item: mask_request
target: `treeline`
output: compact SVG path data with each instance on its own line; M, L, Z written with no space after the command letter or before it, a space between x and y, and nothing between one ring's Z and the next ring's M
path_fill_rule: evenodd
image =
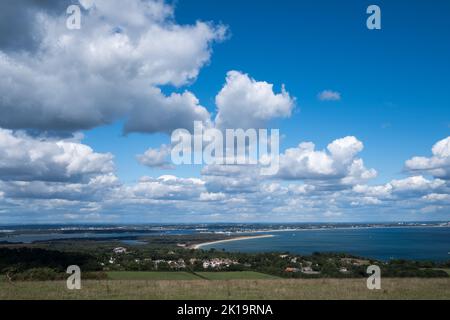
M268 253L250 253L228 252L217 250L193 250L163 246L157 247L131 247L126 254L112 254L108 252L97 252L97 255L104 265L104 270L109 271L178 271L182 270L195 272L204 271L255 271L286 278L354 278L367 277L367 267L374 264L380 267L384 277L420 277L424 278L439 277L449 277L446 272L438 269L445 269L450 268L450 261L443 263L428 261L393 260L388 262L384 262L372 259L367 259L342 253L316 253L306 256L278 252ZM226 259L238 262L225 267L211 268L204 269L203 262L214 259ZM185 267L181 269L177 263L180 259L185 262ZM311 272L303 273L303 267L308 267ZM287 272L288 268L297 272ZM114 263L107 262L112 258Z
M58 251L35 248L0 248L0 273L4 275L10 280L55 280L67 278L66 271L68 266L73 265L78 265L82 270L87 271L85 276L94 278L103 276L95 273L89 273L89 271L93 272L103 270L97 258L93 255L83 253Z
M21 248L0 248L0 270L7 268L13 267L20 271L41 267L46 267L54 269L58 271L65 271L69 265L77 265L88 271L97 271L101 270L101 267L94 255L84 253L72 252L67 252L35 248L29 248L23 247Z
M394 260L385 262L337 253L316 253L307 256L276 252L272 253L236 253L213 250L193 250L168 246L128 246L126 253L117 254L113 252L115 244L104 245L88 248L79 243L71 246L70 251L63 249L52 249L24 247L20 248L0 248L0 274L6 275L10 280L58 280L67 278L66 270L69 265L78 265L83 273L83 278L104 279L107 271L189 271L193 272L204 271L255 271L286 278L358 278L367 277L367 266L372 265L378 265L381 269L383 277L418 277L422 278L441 277L448 277L447 273L441 269L450 269L450 261L443 263L424 261ZM205 269L204 262L213 259L223 259L229 261L228 265Z

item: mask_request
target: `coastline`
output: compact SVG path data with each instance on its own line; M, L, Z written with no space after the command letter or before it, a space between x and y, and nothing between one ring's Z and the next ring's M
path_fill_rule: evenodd
M273 235L260 235L256 236L244 236L236 237L228 239L206 242L189 246L188 248L197 250L200 249L205 246L217 244L222 243L237 241L248 240L254 239L269 238L276 237Z
M380 225L370 226L346 227L333 227L323 228L319 227L311 228L288 228L284 229L250 230L239 231L229 232L214 232L217 234L244 234L271 233L289 232L306 231L319 231L342 230L356 230L379 229L386 229L390 228L395 229L423 228L450 228L450 224L448 225L416 225L394 226L384 226Z

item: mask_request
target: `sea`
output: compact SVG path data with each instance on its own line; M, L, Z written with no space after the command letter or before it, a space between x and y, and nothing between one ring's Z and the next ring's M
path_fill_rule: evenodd
M288 252L298 254L307 255L317 252L333 252L344 253L386 261L394 259L445 261L450 260L450 227L389 227L387 228L330 229L274 232L261 233L275 235L272 237L219 243L201 247L205 250L213 248L219 250L224 250L232 252L245 252L249 253L262 252Z
M211 248L233 252L245 252L249 253L264 252L286 252L303 255L307 255L317 252L331 252L344 253L386 261L395 259L445 261L450 260L450 224L444 227L436 226L395 226L383 227L385 226L367 227L359 226L355 228L336 227L328 228L315 228L315 226L302 226L302 229L283 229L279 225L277 230L271 230L266 225L262 231L260 225L198 225L188 226L184 225L135 227L123 226L108 227L100 226L79 226L75 227L55 226L0 227L0 243L31 243L43 241L86 239L102 240L109 239L117 239L127 245L143 245L147 243L141 239L150 236L173 235L187 235L212 232L228 234L231 238L246 235L273 235L273 237L226 242L202 246L202 249L207 250Z

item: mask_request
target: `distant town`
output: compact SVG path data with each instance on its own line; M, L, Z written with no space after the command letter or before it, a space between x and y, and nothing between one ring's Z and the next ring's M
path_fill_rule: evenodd
M51 234L50 239L36 237L36 240L30 239L26 239L30 242L74 238L81 234L80 238L85 239L91 235L92 237L107 238L112 239L116 237L131 239L144 235L170 235L176 234L183 235L195 233L198 234L224 234L228 235L239 234L248 234L274 232L282 232L306 230L335 229L380 228L411 227L450 227L450 221L441 221L437 222L397 222L375 223L227 223L205 224L161 224L121 225L40 225L0 226L0 242L12 242L21 243L19 236L17 241L14 236L27 235L40 235ZM65 235L59 239L58 235Z

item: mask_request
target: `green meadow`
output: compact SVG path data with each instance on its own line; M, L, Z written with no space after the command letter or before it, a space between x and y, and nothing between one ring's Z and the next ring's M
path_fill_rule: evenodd
M122 272L107 272L108 279L113 280L199 280L200 278L192 273L184 272Z
M421 279L415 278L391 278L382 280L382 289L373 291L367 289L365 279L269 279L267 275L256 273L228 273L215 272L194 274L183 272L112 272L108 274L109 280L82 280L82 290L67 290L65 281L19 282L10 282L4 279L0 279L0 300L48 300L81 299L113 300L120 299L149 300L231 300L235 299L252 300L299 300L322 299L332 300L355 299L439 299L450 300L450 279L446 278Z
M187 272L107 272L107 276L109 280L238 280L242 279L249 280L280 279L277 277L257 272L247 271L243 271L241 272L197 272L193 273Z
M196 274L205 279L210 280L266 280L281 279L278 277L274 276L257 272L245 271L241 272L197 272Z

